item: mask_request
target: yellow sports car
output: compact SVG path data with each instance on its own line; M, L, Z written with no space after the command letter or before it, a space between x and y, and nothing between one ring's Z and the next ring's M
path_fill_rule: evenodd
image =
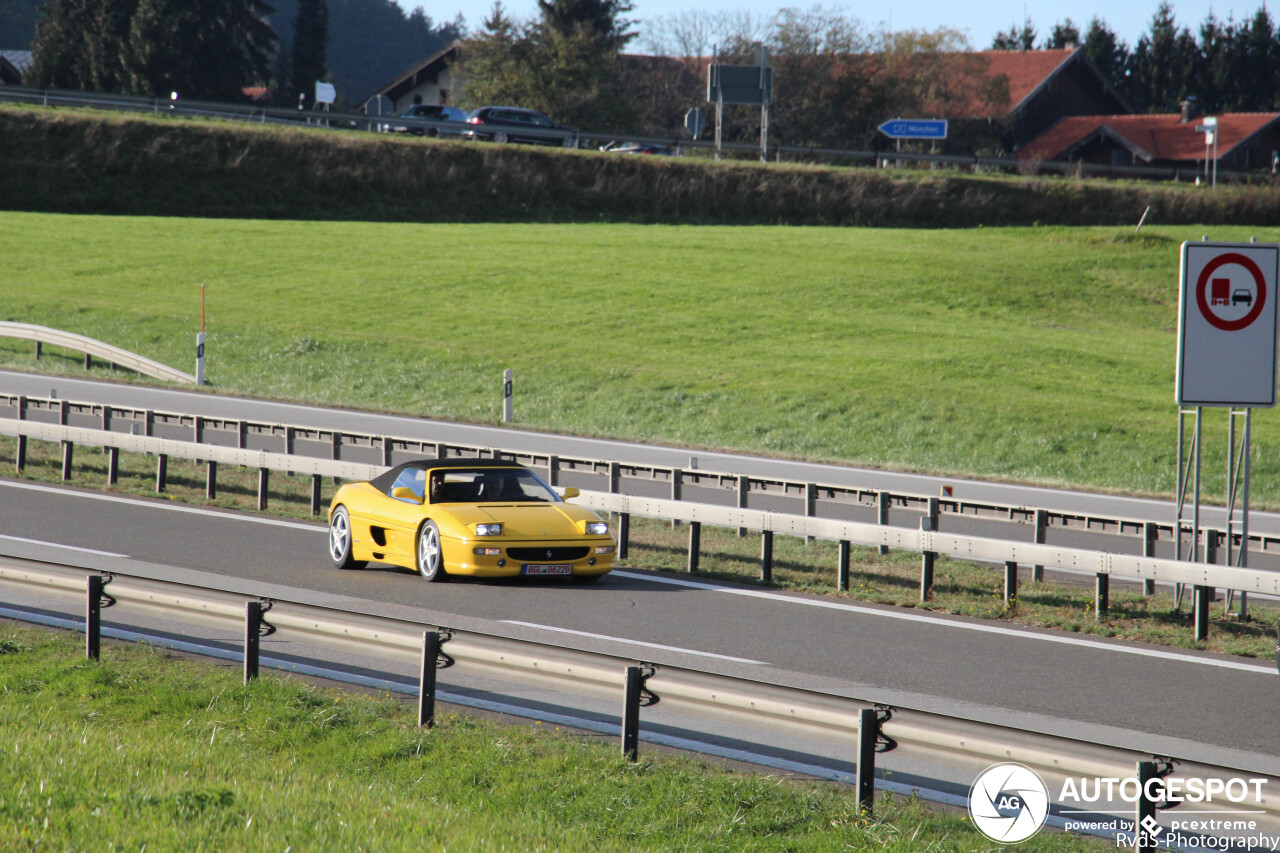
M329 552L334 565L342 569L362 568L369 561L380 561L414 569L429 581L441 580L455 574L489 577L514 576L569 576L581 582L593 582L611 570L616 547L607 525L593 511L564 502L578 495L577 489L565 488L563 497L533 472L517 464L483 459L416 460L395 466L372 480L343 484L335 494L329 512Z

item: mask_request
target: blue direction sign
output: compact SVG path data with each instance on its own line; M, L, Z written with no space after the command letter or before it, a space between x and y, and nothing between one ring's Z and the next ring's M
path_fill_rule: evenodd
M900 139L947 139L947 120L905 119L895 119L887 121L878 127L880 131L891 138Z

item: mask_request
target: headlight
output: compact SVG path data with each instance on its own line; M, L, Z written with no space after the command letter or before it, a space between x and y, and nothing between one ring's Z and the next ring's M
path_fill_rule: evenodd
M608 527L607 523L599 521L594 522L587 522L585 526L585 533L588 535L606 535L608 532Z
M478 556L501 556L501 548L481 547L473 548L473 553Z
M502 535L503 524L499 523L482 523L476 525L476 536L497 536Z
M615 550L615 546L598 546L594 548L594 553L599 554L613 554Z

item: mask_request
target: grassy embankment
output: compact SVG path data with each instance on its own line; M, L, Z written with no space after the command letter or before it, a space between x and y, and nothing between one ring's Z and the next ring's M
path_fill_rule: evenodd
M178 366L189 364L201 282L209 286L209 369L215 390L486 422L499 417L498 381L505 366L516 369L518 422L554 430L1051 484L1167 495L1173 483L1175 407L1172 398L1178 240L1200 236L1196 229L1152 228L1137 239L1115 229L1026 228L955 231L503 225L444 226L252 222L2 214L0 247L7 273L0 285L0 316L89 334ZM1164 600L1114 595L1112 617L1096 623L1087 591L1024 585L1018 609L1005 614L993 574L950 563L934 606L972 615L1002 616L1074 630L1186 644L1189 633ZM913 560L860 555L854 595L905 604L913 599ZM821 547L779 542L779 582L819 590L833 587L834 558ZM1272 453L1280 428L1265 411L1255 420L1254 504L1280 504L1280 460ZM683 546L677 533L638 525L635 564L675 567ZM754 543L707 539L706 569L754 577ZM1222 624L1209 648L1262 656L1272 645L1259 625ZM30 345L0 340L0 367L35 368ZM1206 446L1207 490L1221 492L1224 440ZM1276 239L1272 231L1222 228L1214 239ZM78 359L47 357L40 366L81 375ZM85 483L95 461L81 453ZM137 489L148 490L146 462Z
M412 707L394 698L345 693L271 675L242 688L229 668L192 663L144 647L108 644L101 663L87 662L72 635L0 626L0 733L4 746L4 771L0 776L0 835L7 850L485 850L911 851L976 851L989 847L960 814L940 812L901 798L882 796L873 819L859 813L848 787L731 772L694 760L648 753L634 766L618 757L614 742L444 713L437 728L419 731ZM1019 848L1055 853L1105 847L1101 841L1045 832Z
M701 158L658 158L402 138L353 131L301 129L193 119L0 105L0 202L6 209L50 212L280 219L463 222L624 222L719 225L844 225L942 228L1025 224L1133 225L1149 205L1151 223L1280 223L1280 194L1268 188L1223 188L1213 193L1182 185L965 175L950 170L893 172L864 168L744 163L710 163Z

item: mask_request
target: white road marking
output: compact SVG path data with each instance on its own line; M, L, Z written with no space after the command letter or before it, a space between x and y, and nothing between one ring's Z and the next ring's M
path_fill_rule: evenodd
M721 586L707 583L653 575L614 570L611 574L616 576L762 599L882 617L912 622L920 622L938 626L1088 648L1115 653L1120 653L1264 674L1274 676L1278 673L1276 667L1194 656L1182 653L1106 643L1069 636L1034 632L1001 626L964 622L900 610L886 610L826 600L796 597L761 591Z
M129 558L129 555L121 554L45 541L6 535L0 535L0 539L11 541L52 547L86 553L96 555L117 558Z
M747 659L678 647L646 642L575 630L513 620L501 620L506 624L514 625L548 631L627 644L630 645L705 657L732 662L753 665L766 665L763 661Z
M0 481L0 486L11 488L55 493L65 496L119 503L161 510L219 518L224 520L253 523L302 530L327 533L327 527L316 524L309 524L201 508L154 501L148 501L110 494L88 492L30 483L6 481Z

